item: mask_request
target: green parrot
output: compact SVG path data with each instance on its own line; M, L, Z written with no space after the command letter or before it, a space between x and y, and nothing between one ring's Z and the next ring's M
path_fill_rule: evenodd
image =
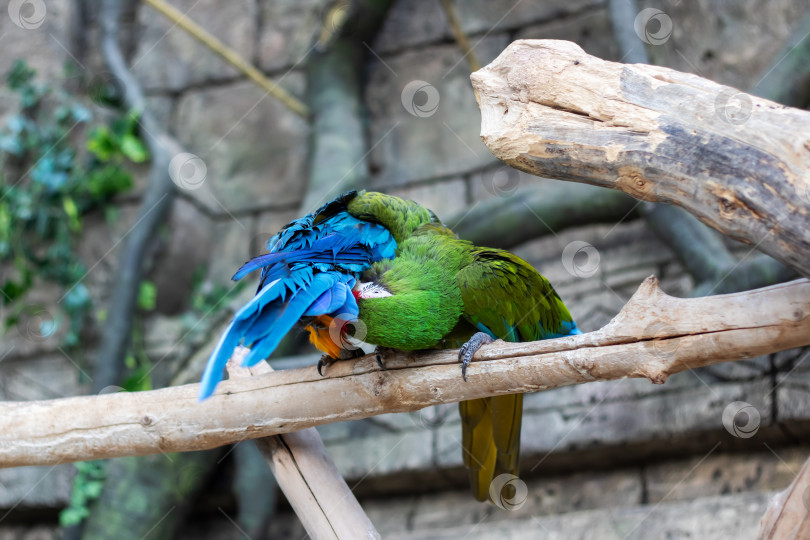
M410 351L435 348L458 348L463 379L478 348L497 339L514 342L554 338L581 333L552 285L527 262L504 250L480 247L456 237L432 212L416 203L385 194L361 191L344 194L315 212L291 223L267 242L269 253L249 261L234 275L235 280L261 267L262 277L256 297L237 314L209 360L200 393L201 400L212 393L233 350L240 342L252 347L244 362L249 365L267 357L284 334L296 323L305 326L315 347L325 353L318 365L318 370L338 359L354 356L344 336L352 319L362 320L366 333L362 340L378 346L377 361L383 366L379 347ZM460 402L463 461L469 472L472 491L477 500L487 500L492 480L502 473L518 474L523 394L514 394Z

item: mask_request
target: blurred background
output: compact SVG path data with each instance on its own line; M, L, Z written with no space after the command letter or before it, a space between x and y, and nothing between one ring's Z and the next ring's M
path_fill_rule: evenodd
M572 40L597 57L615 61L642 61L685 71L798 108L810 103L810 0L674 0L631 4L625 0L355 0L171 0L174 11L157 1L10 0L0 14L0 271L3 335L0 341L0 400L33 400L94 393L143 390L197 381L215 341L232 314L254 291L255 281L231 282L231 274L285 224L349 189L366 188L408 198L432 209L463 238L517 252L551 280L584 332L600 328L619 311L643 279L654 273L670 295L693 296L745 290L793 278L791 272L747 247L722 238L683 213L640 203L617 192L525 175L498 162L478 138L480 117L468 75L492 60L514 39L542 38ZM467 490L455 404L318 428L330 453L384 538L753 538L770 496L790 483L810 451L810 371L806 351L794 351L681 373L659 387L641 379L594 383L526 396L522 440L522 475L528 496L512 509L475 502ZM0 470L0 539L105 538L303 538L305 533L251 442L204 452ZM318 357L298 332L286 339L271 363L276 369L313 364ZM717 107L717 122L745 120L746 98L732 90ZM722 419L745 413L745 433Z

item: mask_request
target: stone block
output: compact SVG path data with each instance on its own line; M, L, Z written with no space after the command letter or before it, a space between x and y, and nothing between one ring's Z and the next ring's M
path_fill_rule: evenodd
M363 479L370 475L377 476L423 468L431 462L432 453L431 434L427 431L407 431L394 433L380 433L373 437L361 437L348 439L343 442L327 444L327 448L339 471L345 478L354 480Z
M67 45L66 24L70 16L72 8L71 3L61 0L51 2L32 3L28 2L11 5L6 2L0 15L0 45L3 51L0 60L0 76L5 87L5 75L17 59L23 59L28 65L36 70L40 81L47 80L54 82L64 76L64 63L68 58L65 49ZM9 99L5 90L0 98L0 114L5 109Z
M138 11L138 22L141 29L141 35L131 61L132 71L147 91L180 91L191 85L197 86L201 83L237 77L238 71L206 46L188 34L150 6L142 5ZM255 4L249 0L221 3L214 0L182 0L172 5L247 60L251 61L255 42L257 13Z
M206 279L216 284L233 286L231 278L243 263L249 259L250 231L247 227L246 218L240 220L228 220L216 223L213 228L213 237L211 243L211 250L208 254L208 268Z
M708 457L697 456L685 461L668 462L647 467L644 474L647 497L650 504L662 501L694 500L700 497L725 495L755 491L763 492L784 490L791 483L801 468L808 455L808 447L780 448L768 450L762 445L762 451L751 454L724 454L714 453Z
M515 39L557 39L571 41L579 45L587 53L606 60L619 61L621 57L613 36L613 30L607 8L603 7L595 7L591 9L579 11L573 16L565 18L560 18L541 24L522 28L515 34Z
M601 5L605 2L598 0L574 0L563 4L550 0L527 2L512 0L456 0L454 5L461 27L468 35L476 53L480 55L476 46L479 36L496 32L512 30L543 21L547 21L586 11L589 7ZM374 49L381 53L387 53L453 39L446 16L440 4L429 0L402 0L396 3L390 11L374 44ZM480 61L484 64L489 61L481 57Z
M293 2L266 0L259 1L260 32L258 47L258 59L260 67L265 70L277 70L290 67L302 62L313 45L321 26L323 10L331 3L325 0L308 0Z
M366 98L371 116L370 130L372 181L372 188L399 186L416 181L445 177L451 177L495 163L495 159L480 139L480 115L469 79L469 68L458 49L452 45L441 45L372 62L370 68L370 81L366 89ZM508 36L501 34L484 38L477 49L483 58L493 58L508 45Z
M415 530L385 535L385 537L400 540L421 539L438 540L464 538L470 540L497 538L503 540L534 538L557 538L569 540L644 540L664 538L697 538L708 540L739 539L756 539L760 518L767 506L771 493L747 493L742 495L700 498L696 500L629 508L592 510L514 520L490 521L485 517L471 525L465 524L449 527Z
M789 35L800 22L810 6L807 1L776 0L763 4L756 2L713 2L698 4L687 2L672 2L664 6L659 2L646 0L639 3L639 9L650 8L661 9L672 22L672 34L663 44L647 46L652 64L667 66L677 70L696 74L720 83L745 90L756 84L772 62L777 61L776 55ZM659 27L651 20L650 32L657 32Z
M253 83L240 82L229 85L189 92L180 100L176 131L187 152L195 154L204 163L204 167L198 165L188 174L205 179L188 186L187 193L220 217L233 219L241 210L255 210L292 203L301 199L306 183L306 167L309 127L307 122L267 95ZM302 88L303 78L299 73L291 73L280 83L289 88ZM197 168L204 172L196 174Z
M89 389L90 374L88 372L89 368L81 357L73 358L68 351L46 354L30 358L8 359L0 360L0 400L23 401L52 399L86 394Z
M75 469L72 465L66 464L54 466L35 466L0 469L0 509L19 511L28 510L36 508L60 508L67 505L70 497Z
M157 286L157 312L167 314L178 314L187 308L195 274L208 263L209 258L217 262L222 254L216 250L230 247L226 245L215 245L219 239L214 233L217 229L207 216L201 212L189 202L181 198L176 198L167 225L168 236L162 240L154 267L149 277ZM241 263L233 261L236 265Z

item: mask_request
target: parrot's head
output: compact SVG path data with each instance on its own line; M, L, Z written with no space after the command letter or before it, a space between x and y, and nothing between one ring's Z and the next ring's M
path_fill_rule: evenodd
M376 298L384 298L392 296L392 293L381 284L376 282L358 282L352 290L352 293L356 300L360 301L365 299Z

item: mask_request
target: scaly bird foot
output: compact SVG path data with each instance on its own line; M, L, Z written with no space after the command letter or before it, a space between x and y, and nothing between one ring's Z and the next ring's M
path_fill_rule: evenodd
M477 332L460 348L459 355L459 361L462 365L462 376L464 381L466 382L466 372L467 368L471 362L474 355L481 346L487 344L491 343L495 340L490 335L483 332Z
M323 377L322 368L327 367L338 360L347 360L361 357L365 353L360 349L340 349L339 358L335 358L327 354L322 355L317 364L318 373Z
M323 377L322 368L326 367L332 364L336 359L326 354L322 355L317 364L317 370L319 375Z
M380 368L382 370L387 370L383 362L383 348L378 346L375 350L375 359L377 364Z

